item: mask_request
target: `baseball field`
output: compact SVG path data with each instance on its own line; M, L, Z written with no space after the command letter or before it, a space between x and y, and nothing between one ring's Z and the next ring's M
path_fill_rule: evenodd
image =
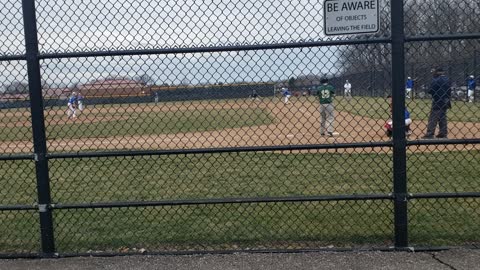
M52 194L54 203L84 203L118 201L143 201L245 197L249 198L357 194L388 194L393 190L391 148L366 148L303 151L198 154L184 155L69 159L54 159L49 162ZM57 249L61 252L75 252L155 250L189 250L267 248L288 248L372 246L391 247L393 238L392 201L373 200L363 201L227 204L223 205L209 204L157 207L69 210L54 210ZM292 104L283 104L279 99L210 101L149 104L111 105L89 107L75 120L68 120L64 108L49 108L44 112L49 151L54 152L91 151L124 149L180 149L189 148L309 144L387 141L382 127L388 116L388 103L379 98L356 98L352 100L337 98L335 123L338 137L320 137L318 105L313 97L292 98ZM410 193L475 191L480 189L477 169L480 165L480 147L468 145L409 147L407 170ZM471 199L427 200L410 201L410 238L413 245L449 245L477 243L480 226L479 200ZM0 164L0 182L3 188L0 204L33 204L36 200L35 168L32 161L5 161ZM23 215L13 212L0 212L0 224L7 232L0 237L0 251L29 252L39 249L37 212L27 212ZM0 147L4 153L24 153L32 150L28 110L17 109L0 112L4 130L0 138ZM480 112L477 104L457 102L449 113L449 138L478 138L480 126ZM416 100L408 103L413 119L413 139L423 136L430 101Z
M162 149L278 145L366 142L384 141L388 140L382 126L389 117L389 109L387 101L381 98L356 98L350 101L339 97L336 102L335 130L340 134L333 138L326 138L319 135L320 119L317 102L314 97L301 97L286 105L277 98L266 98L260 101L255 101L248 99L187 102L177 102L153 104L134 104L89 106L74 120L67 120L66 107L55 107L45 110L45 123L49 152L64 152L92 150L137 149ZM30 114L27 109L0 110L0 126L6 128L0 135L0 150L5 153L31 152L33 148L31 131ZM454 102L453 107L449 112L449 138L476 138L480 131L480 111L477 103ZM430 106L430 100L414 100L407 104L413 119L413 134L409 139L418 139L424 134Z

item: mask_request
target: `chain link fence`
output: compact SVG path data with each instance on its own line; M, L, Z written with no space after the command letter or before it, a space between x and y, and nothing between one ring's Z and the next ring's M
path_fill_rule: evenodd
M402 3L378 0L379 31L372 34L325 35L323 1L136 1L25 1L3 0L0 53L0 151L0 224L6 233L0 234L0 256L104 255L116 254L343 249L402 249L453 246L478 246L480 220L477 211L479 202L480 124L479 95L475 85L480 75L480 5L475 1L407 0ZM437 75L449 104L445 119L435 106Z

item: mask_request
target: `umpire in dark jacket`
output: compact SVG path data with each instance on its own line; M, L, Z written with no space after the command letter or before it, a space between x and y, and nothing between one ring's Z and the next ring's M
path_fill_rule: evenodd
M431 139L434 137L435 131L437 124L439 125L439 132L436 138L447 138L447 111L451 106L451 82L445 74L444 70L440 68L434 69L434 77L432 80L430 88L429 93L432 97L432 105L430 115L428 121L427 131L423 139Z

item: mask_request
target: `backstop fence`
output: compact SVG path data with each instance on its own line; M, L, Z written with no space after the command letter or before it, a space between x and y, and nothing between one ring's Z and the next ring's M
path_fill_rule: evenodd
M406 0L338 1L372 9L378 20L378 32L367 34L324 35L324 1L138 1L96 1L4 0L0 20L0 73L3 95L29 94L24 106L3 106L0 110L0 186L0 253L2 257L175 253L365 249L405 250L478 245L480 226L480 176L480 110L475 88L479 72L478 53L480 49L480 7L477 0ZM88 84L101 95L117 95L121 85L148 85L158 90L150 93L149 100L121 102L93 102L97 97L84 97L82 86ZM206 93L205 87L218 89L241 83L247 86L218 96L219 91ZM45 88L64 96L51 105ZM164 85L176 88L167 94L179 97L167 99ZM270 85L259 90L252 85Z

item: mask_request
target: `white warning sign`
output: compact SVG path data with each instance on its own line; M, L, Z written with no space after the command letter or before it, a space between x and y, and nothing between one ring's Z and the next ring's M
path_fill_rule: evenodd
M324 10L324 30L326 35L339 35L350 34L371 33L378 32L379 28L379 0L325 0L323 8Z

